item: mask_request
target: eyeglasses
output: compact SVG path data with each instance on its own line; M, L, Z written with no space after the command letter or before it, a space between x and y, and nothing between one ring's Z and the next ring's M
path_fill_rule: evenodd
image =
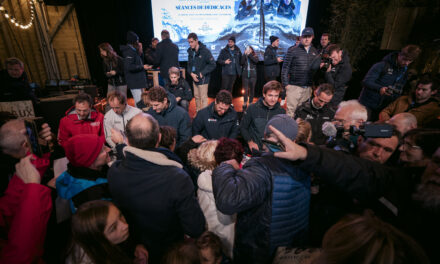
M404 148L409 149L421 149L421 147L416 145L412 145L410 142L406 141L404 141L402 145Z

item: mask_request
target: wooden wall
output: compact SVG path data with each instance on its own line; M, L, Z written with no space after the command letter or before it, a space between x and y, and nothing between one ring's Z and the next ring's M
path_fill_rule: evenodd
M2 62L0 68L4 68L3 61L9 57L17 57L25 62L25 69L29 77L31 82L35 82L43 87L46 79L69 79L73 76L78 74L81 79L89 79L90 75L85 54L82 40L76 14L75 8L69 5L63 6L46 6L45 4L34 1L36 11L36 17L33 21L33 25L28 29L22 29L15 26L1 14L0 17L0 59ZM30 19L30 12L28 0L4 0L2 4L8 12L23 24L27 24ZM48 59L47 52L43 52L49 48L54 52L53 60ZM45 37L50 41L44 41Z

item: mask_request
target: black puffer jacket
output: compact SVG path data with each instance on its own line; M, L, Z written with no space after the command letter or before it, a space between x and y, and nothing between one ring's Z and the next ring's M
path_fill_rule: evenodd
M297 45L299 46L293 46L289 48L285 57L283 65L281 74L281 78L283 86L291 85L302 86L312 86L312 78L314 73L319 67L320 61L320 57L317 52L315 48L311 46L308 53L302 44Z
M264 135L264 130L267 123L274 115L281 114L285 114L285 110L281 107L278 101L273 108L267 107L263 102L263 96L255 104L251 104L244 115L240 125L240 130L242 135L246 142L248 142L251 140L257 144L260 150L262 148L262 144L261 140Z
M222 74L225 75L241 75L241 60L242 54L240 49L235 45L233 50L230 50L228 46L222 49L218 57L217 61L221 66L222 64ZM231 64L226 64L225 61L229 59L230 61L231 59Z
M204 44L199 41L199 49L196 51L189 48L187 49L188 55L188 60L187 69L188 73L194 73L200 77L200 72L204 77L199 78L199 82L195 83L198 85L209 84L210 78L210 73L216 68L216 64L214 59L211 53Z
M310 123L312 128L312 136L311 141L317 145L325 145L327 137L323 134L322 129L322 125L327 121L331 121L333 118L336 111L327 104L320 108L315 108L312 104L312 98L302 104L296 109L295 114L295 119L300 118Z
M268 45L266 48L264 55L264 66L265 76L268 77L278 77L280 74L280 66L277 59L277 47L273 47L272 45Z
M223 163L214 170L212 176L213 191L217 208L223 213L230 215L238 212L234 247L234 263L247 264L271 263L271 257L277 246L303 246L307 235L310 194L310 179L308 175L298 168L291 165L289 161L275 158L269 153L264 153L262 157L253 158L247 162L241 170L235 170L231 165Z
M120 48L124 58L124 69L127 86L128 89L139 89L147 87L146 74L144 68L144 64L142 56L138 53L136 49L129 45L122 45Z

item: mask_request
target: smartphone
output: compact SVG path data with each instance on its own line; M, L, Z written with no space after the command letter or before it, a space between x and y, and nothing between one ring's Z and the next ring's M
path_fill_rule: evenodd
M38 142L38 134L39 130L35 121L29 120L25 120L25 126L28 139L28 142L30 146L31 150L32 153L40 157L42 156L43 152ZM41 130L41 125L40 128Z
M285 151L285 150L284 146L280 143L264 139L262 139L262 141L267 147L267 148L273 152L280 152Z

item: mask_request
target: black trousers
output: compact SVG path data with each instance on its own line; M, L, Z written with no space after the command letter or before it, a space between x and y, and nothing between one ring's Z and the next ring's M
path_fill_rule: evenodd
M244 105L247 105L248 103L248 96L249 98L249 104L252 104L253 101L255 88L257 77L252 77L242 76L242 78L243 88L245 92L244 95Z
M234 83L236 79L237 75L222 75L222 89L227 90L232 93Z

